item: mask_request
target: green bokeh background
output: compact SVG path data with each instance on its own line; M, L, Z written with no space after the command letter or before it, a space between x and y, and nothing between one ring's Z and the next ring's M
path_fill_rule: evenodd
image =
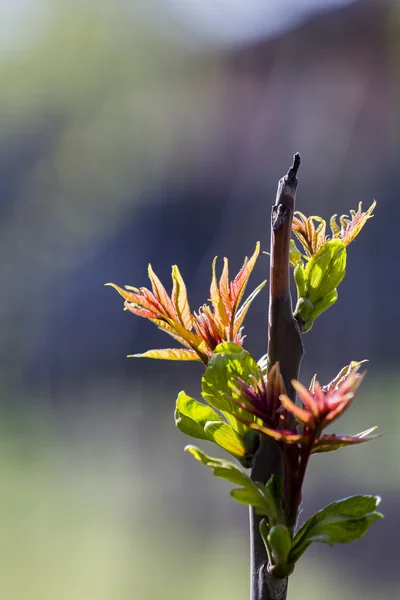
M199 398L201 365L126 360L125 355L169 345L169 340L146 323L122 312L121 302L103 283L146 285L147 262L168 283L171 264L178 263L187 282L193 309L206 301L213 255L228 256L234 272L259 239L268 251L269 215L278 179L286 171L295 150L303 155L297 208L326 218L378 199L376 214L349 249L348 272L335 306L321 317L307 336L302 380L307 383L316 370L325 384L349 361L371 358L367 376L352 407L334 428L340 433L356 433L378 423L383 437L369 444L313 458L305 485L303 519L330 501L355 493L380 494L385 520L374 525L366 538L348 546L331 548L315 544L301 560L290 582L289 600L398 598L399 594L398 549L400 483L398 299L398 169L400 150L398 119L398 4L361 1L315 15L268 38L219 46L194 33L169 12L164 2L36 1L20 7L20 21L9 22L1 4L4 39L0 47L0 478L0 599L11 600L237 600L249 597L247 510L230 499L228 483L217 480L182 450L190 441L173 427L174 400L181 389ZM250 311L246 326L246 346L257 358L266 351L266 294L259 296ZM261 256L250 286L268 277L268 257Z

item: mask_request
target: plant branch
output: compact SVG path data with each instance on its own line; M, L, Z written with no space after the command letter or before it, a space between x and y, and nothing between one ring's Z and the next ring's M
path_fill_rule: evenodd
M290 290L290 265L289 260L290 242L297 184L297 172L300 165L300 156L296 153L293 163L285 177L279 181L276 202L272 209L271 222L271 254L268 345L268 364L270 369L277 361L279 363L287 394L291 399L295 399L295 392L290 380L297 379L303 352L303 347L298 326L294 318ZM251 577L251 600L282 600L286 599L287 580L275 579L268 571L268 556L259 531L260 517L250 508ZM274 440L261 436L260 445L253 459L252 472L253 480L266 483L273 474L282 475L282 459L278 444Z

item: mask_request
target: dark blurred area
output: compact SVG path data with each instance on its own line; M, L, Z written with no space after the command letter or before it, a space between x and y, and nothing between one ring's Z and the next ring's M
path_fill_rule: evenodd
M192 309L208 300L212 257L228 256L233 275L259 239L265 252L269 249L269 220L279 178L287 171L296 150L303 156L296 207L307 215L332 216L377 201L376 214L349 249L347 274L335 306L320 318L306 337L302 379L306 382L316 371L324 383L352 360L370 359L368 376L351 411L339 424L347 434L378 424L385 437L370 445L315 459L305 490L305 516L342 494L379 493L386 520L374 526L365 540L343 548L316 547L298 565L288 597L296 600L398 597L400 589L396 532L400 526L399 422L399 324L395 314L400 288L397 260L399 131L400 11L397 2L328 0L317 3L297 0L203 3L198 0L98 1L3 0L0 4L0 310L2 341L0 348L1 422L0 469L0 597L9 600L87 600L155 600L160 597L196 600L234 600L248 596L248 547L245 510L230 500L227 487L215 481L182 452L188 440L173 427L175 395L182 389L199 397L201 365L128 359L125 355L170 346L170 339L144 320L123 312L122 301L104 282L147 287L148 262L170 290L170 265L178 264L187 284ZM267 291L256 299L246 320L246 346L257 358L266 351ZM268 256L262 254L250 281L253 288L269 274Z

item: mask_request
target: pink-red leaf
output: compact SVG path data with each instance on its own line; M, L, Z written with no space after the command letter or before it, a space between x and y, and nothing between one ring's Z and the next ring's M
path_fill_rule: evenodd
M296 405L289 397L284 394L280 395L280 401L283 407L290 412L302 423L306 425L311 425L315 422L311 412Z
M378 427L373 427L369 429L353 436L329 434L323 436L317 440L315 442L312 449L312 454L320 452L327 452L334 451L342 447L363 443L380 437L380 435L368 435Z
M246 258L242 267L237 275L230 285L230 297L233 304L233 312L236 312L240 304L242 298L249 278L254 267L259 254L260 248L260 244L261 243L257 242L255 250L253 254L250 259Z
M319 411L318 404L309 390L298 381L296 380L292 380L292 384L295 390L298 394L304 406L312 413L314 417L319 418Z
M148 266L148 275L151 282L154 296L156 297L164 309L163 312L175 320L177 317L176 311L168 294L165 288L158 277L154 272L150 263Z

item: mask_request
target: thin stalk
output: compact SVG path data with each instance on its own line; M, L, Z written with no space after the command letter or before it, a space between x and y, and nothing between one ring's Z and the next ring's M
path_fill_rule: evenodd
M296 153L293 164L286 175L279 181L276 202L272 209L271 222L271 255L268 344L268 363L270 368L278 361L285 385L287 395L294 401L295 392L290 380L297 379L303 354L303 348L298 327L293 315L290 287L290 267L289 258L292 223L295 204L295 195L298 182L297 173L300 163L300 156ZM250 509L251 580L251 600L286 600L287 580L274 578L268 571L268 556L259 529L261 517L255 514L254 510ZM254 457L251 476L256 481L267 482L272 474L282 475L282 456L278 445L274 440L261 436L260 445Z

